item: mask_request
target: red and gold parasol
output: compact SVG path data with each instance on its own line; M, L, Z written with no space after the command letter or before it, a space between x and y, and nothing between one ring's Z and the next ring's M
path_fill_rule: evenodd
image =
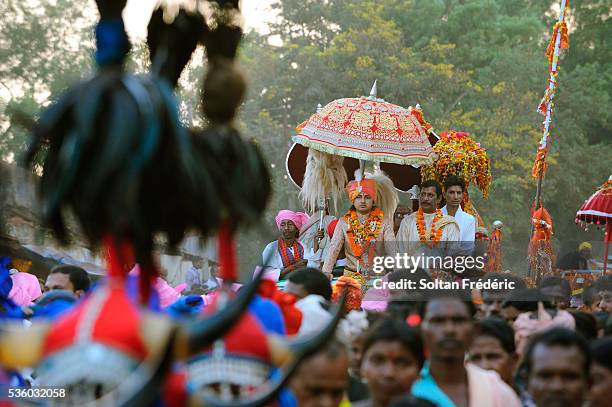
M319 105L316 114L296 127L298 135L293 138L295 142L288 152L286 159L286 168L288 176L298 188L302 188L307 166L309 151L308 147L323 152L328 152L332 149L326 144L320 144L313 142L306 129L326 120L328 124L332 122L329 117L338 113L324 115L324 108ZM385 104L387 111L390 105L402 111L402 117L406 113L411 117L405 120L397 119L397 123L411 123L416 130L411 130L415 137L419 138L424 129L429 146L418 147L429 152L439 138L435 133L430 123L425 120L420 106L410 107L406 110L376 98L376 85L375 83L369 98L361 98L351 99L359 106L355 111L367 112L377 124L385 114L379 115ZM401 192L409 192L414 185L420 185L421 181L420 164L414 164L421 161L422 157L412 157L410 166L390 159L394 154L387 154L383 159L379 154L374 161L379 162L380 169L389 176L397 190ZM354 149L335 149L334 155L344 157L342 164L349 181L353 179L353 175L360 166L359 159L364 159L362 154L356 154ZM357 134L365 139L379 151L386 149L384 139L376 138L372 130L374 126L367 129L362 129ZM340 136L340 131L347 131L343 128L337 128L339 137L347 143L353 143L358 136ZM395 133L408 134L411 133L399 128ZM366 108L367 104L376 104L376 109ZM338 106L337 100L324 107ZM378 133L385 132L375 127ZM403 137L398 143L404 143ZM411 148L407 145L399 148ZM354 113L351 118L357 117ZM345 101L350 99L339 99Z
M610 240L612 240L612 175L609 179L581 206L576 215L576 223L586 227L586 224L594 224L600 226L605 226L604 245L604 273L607 271L608 247Z
M377 98L375 82L369 97L337 99L329 103L298 127L298 134L293 137L293 141L304 146L330 154L368 161L406 165L425 165L433 163L435 154L428 139L428 134L414 114L409 110Z

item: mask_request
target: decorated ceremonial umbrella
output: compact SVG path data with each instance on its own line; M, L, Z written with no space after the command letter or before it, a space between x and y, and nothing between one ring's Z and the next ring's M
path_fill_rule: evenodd
M426 165L432 163L435 155L427 137L427 133L419 121L409 110L377 98L375 82L369 97L337 99L329 103L298 127L299 133L292 139L297 143L326 153L368 161L404 164Z
M293 137L294 145L290 150L286 162L287 172L295 185L302 188L301 196L306 208L313 211L316 207L315 202L321 198L331 196L335 204L344 187L356 169L362 167L363 161L372 161L379 164L380 169L389 175L396 189L405 192L419 182L417 166L431 163L435 157L432 146L437 140L429 123L425 122L420 107L406 109L377 98L376 81L368 97L336 99L323 107L319 107L314 115L297 127L298 134Z
M605 225L604 246L604 273L606 273L607 266L609 242L612 240L612 174L609 179L587 200L583 204L576 214L576 223L586 228L588 224L594 224L601 227Z

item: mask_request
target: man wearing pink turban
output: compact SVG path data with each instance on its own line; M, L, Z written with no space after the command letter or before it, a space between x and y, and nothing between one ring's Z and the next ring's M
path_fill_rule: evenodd
M280 269L280 279L284 278L295 269L307 266L307 260L304 256L304 247L298 240L300 227L308 222L309 217L305 213L286 210L280 210L276 216L275 221L280 233L279 239L268 244L262 254L262 266Z

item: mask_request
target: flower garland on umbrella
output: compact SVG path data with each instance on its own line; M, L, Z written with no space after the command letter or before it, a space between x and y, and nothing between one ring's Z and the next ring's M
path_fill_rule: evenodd
M430 180L435 180L443 185L447 178L452 175L457 176L464 180L466 187L472 184L476 185L484 198L488 198L488 193L492 180L490 169L490 162L485 149L471 137L469 133L452 131L440 133L440 140L432 147L439 157L434 164L421 167L421 177L423 181ZM463 206L465 211L471 213L475 212L469 201L469 197L466 190Z

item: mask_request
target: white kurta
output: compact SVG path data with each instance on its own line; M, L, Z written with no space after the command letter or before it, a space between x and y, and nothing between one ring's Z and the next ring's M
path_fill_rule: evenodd
M475 217L469 214L462 210L460 205L453 217L454 217L459 226L460 234L461 247L461 251L467 254L471 253L474 249L474 245L476 229L476 221ZM444 215L448 215L447 206L444 206L441 210Z
M429 252L429 248L421 242L416 223L416 219L417 211L404 218L401 223L397 235L397 240L401 253L406 253L411 256L418 256ZM437 222L437 226L442 228L442 234L439 242L437 248L443 250L449 248L448 242L457 242L460 238L460 232L458 224L453 217L445 215ZM435 213L424 213L425 227L427 233L430 229Z

